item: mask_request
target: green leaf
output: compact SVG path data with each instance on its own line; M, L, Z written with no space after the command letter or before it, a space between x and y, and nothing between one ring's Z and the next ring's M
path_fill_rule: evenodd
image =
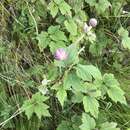
M122 40L122 44L125 49L130 49L130 37L124 37Z
M66 41L67 42L68 41L66 36L65 36L64 32L63 32L59 30L58 30L52 35L50 35L50 38L55 41Z
M92 77L95 79L102 79L102 77L101 72L98 70L99 69L92 65L83 65L79 64L76 68L76 72L79 77L84 80L88 81L92 81Z
M25 101L22 107L22 108L25 112L26 115L28 119L30 119L34 111L33 105L31 105L31 103L26 101L26 103Z
M114 75L110 73L111 74L106 74L108 73L104 74L103 79L104 84L105 82L106 87L109 87L107 88L114 86L119 86L119 82L115 79Z
M98 68L92 65L87 65L87 69L88 69L90 74L92 75L94 79L102 79L102 77L101 73Z
M119 27L118 33L121 37L125 37L129 35L129 32L125 29L122 27L120 29Z
M58 68L54 66L53 62L52 64L47 65L49 64L47 64L46 68L47 66L47 76L46 74L47 77L46 78L53 81L54 80L56 79L59 73L58 72Z
M99 14L103 14L106 10L107 8L108 10L109 6L111 6L110 2L107 0L98 0L98 3L97 0L85 0L92 8L94 6L96 10Z
M51 116L48 110L47 109L49 108L46 104L42 103L43 104L38 104L36 105L38 106L34 107L34 111L38 117L40 120L42 116L50 117Z
M84 0L91 6L95 6L97 4L96 0Z
M49 45L50 49L50 50L52 53L53 55L55 51L59 48L65 48L66 46L65 42L61 41L55 41L57 42L51 41Z
M99 109L98 111L99 105L99 104L97 100L93 97L88 96L84 96L83 100L83 104L84 106L85 112L90 112L93 116L97 118L98 117Z
M78 92L83 90L83 85L81 84L83 84L81 80L79 79L75 73L67 73L69 74L65 76L64 79L64 88L70 90L72 86L72 90L73 89Z
M66 36L65 35L63 31L60 31L60 27L58 26L51 26L48 28L48 32L50 35L51 40L56 41L63 41L67 42L68 41Z
M66 121L62 121L61 124L59 124L57 129L55 130L74 130L72 127L70 122Z
M92 81L92 77L90 73L89 74L89 70L88 70L86 65L83 65L79 64L76 68L76 72L78 77L79 77L83 80L88 81Z
M28 100L24 101L24 103L21 109L26 112L24 113L27 115L28 119L30 119L33 113L37 113L36 114L40 120L42 116L47 116L47 117L51 116L48 110L49 106L44 103L42 103L48 99L49 98L45 96L40 93L35 93L37 94L34 94L30 100Z
M66 90L62 87L60 85L60 87L56 95L56 96L61 104L62 108L64 104L64 103L67 98L67 94Z
M81 116L77 114L74 114L71 118L72 123L79 127L81 124L82 123ZM74 128L74 130L75 130L75 129Z
M103 54L103 49L106 48L107 44L110 42L111 43L112 42L111 39L108 38L102 30L98 30L100 31L97 33L96 32L96 37L97 37L95 42L92 44L90 44L89 50L93 55L97 57L97 56L101 56L102 52Z
M109 123L110 122L106 122L102 124L101 125L101 129L99 130L121 130L118 128L116 128L117 124L113 122Z
M53 25L49 26L48 31L49 34L51 35L56 33L60 28L60 26L59 25L55 26L51 26Z
M94 119L87 114L85 113L83 113L82 116L82 125L80 127L81 130L91 130L95 128L96 124Z
M125 97L124 96L124 92L119 86L120 84L119 83L115 78L113 74L105 74L103 77L103 82L107 89L107 92L109 96L113 101L118 102L125 104L127 104L126 101Z
M65 61L62 61L54 60L54 65L60 68L62 67L65 68L66 66Z
M56 22L59 24L63 24L66 18L65 16L61 15L60 16L56 18Z
M125 49L130 49L130 41L129 32L125 29L122 27L118 30L118 34L121 36L122 42L122 44Z
M68 14L70 15L71 13L70 9L71 11L71 6L63 0L53 0L55 1L51 1L49 4L48 10L49 9L52 16L55 17L57 14L59 10L60 10L63 15Z
M110 88L107 90L107 92L108 94L111 99L117 103L118 102L119 102L126 105L127 104L126 101L124 94L124 91L120 88L118 86L114 86Z
M122 4L121 1L115 1L117 2L112 2L113 11L112 9L114 16L120 15L118 14L122 13L123 9L122 7L121 9Z
M67 59L65 63L67 64L65 65L77 64L79 62L78 53L78 49L76 45L77 44L71 44L71 45L67 47L68 58Z
M78 12L76 17L79 19L81 19L81 21L85 21L83 22L87 21L87 16L85 11L81 10L79 11Z
M70 20L67 20L64 22L65 26L68 31L69 33L70 31L70 34L75 36L76 34L77 36L77 26L73 19L68 19Z
M101 97L102 96L101 92L102 91L98 89L101 87L97 85L99 85L96 79L94 82L95 83L91 83L85 82L84 85L84 91L81 92L86 93L90 96L93 97L97 98L95 97Z
M59 5L59 8L61 12L63 15L68 14L70 15L71 13L71 6L64 1Z
M99 0L98 4L95 6L97 11L99 14L103 14L108 8L109 10L109 8L111 5L109 1L107 0Z
M72 99L71 99L73 103L81 103L83 100L84 95L80 92L76 92L72 97Z
M38 44L38 45L41 51L43 51L43 49L47 47L48 44L49 46L50 40L50 39L47 32L42 32L37 36Z
M74 0L76 1L71 1L71 5L73 6L73 10L74 10L77 15L78 13L78 12L82 11L82 6L84 2L84 0L79 0L81 1L78 0Z
M57 15L58 11L58 7L52 0L49 4L48 10L49 9L52 16L53 17L55 17Z
M58 5L59 5L63 2L65 1L63 0L54 0L54 2Z

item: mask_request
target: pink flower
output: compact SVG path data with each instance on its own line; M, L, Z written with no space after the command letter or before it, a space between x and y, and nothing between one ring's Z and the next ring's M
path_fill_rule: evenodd
M93 18L92 17L89 21L89 25L93 27L96 27L97 25L97 19Z
M54 55L55 59L58 60L62 60L60 61L65 60L66 60L68 56L67 52L62 48L58 48L60 49L57 49Z

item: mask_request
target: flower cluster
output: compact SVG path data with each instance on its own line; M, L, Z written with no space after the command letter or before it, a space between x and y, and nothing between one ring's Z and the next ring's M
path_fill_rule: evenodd
M93 18L92 17L89 21L89 26L86 22L84 25L83 29L85 33L89 32L92 28L92 27L96 27L98 22L97 23L97 19Z
M65 49L61 48L57 49L54 55L55 59L61 61L66 60L68 57L68 55ZM89 27L85 22L84 28L83 28L85 33L89 32L92 28L92 27L96 27L97 25L97 20L95 18L91 18L89 21Z

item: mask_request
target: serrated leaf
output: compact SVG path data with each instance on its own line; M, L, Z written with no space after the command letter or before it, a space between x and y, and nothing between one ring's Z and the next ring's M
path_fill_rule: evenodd
M92 65L87 65L87 68L92 76L94 77L92 78L98 79L102 79L102 77L101 73L98 68Z
M59 5L59 8L61 12L63 15L68 14L70 15L71 13L70 9L71 11L71 6L64 1Z
M48 44L49 46L50 40L50 39L47 32L42 32L37 36L38 44L38 45L41 51L43 51L43 49L47 47Z
M125 104L127 104L126 101L125 97L124 96L124 92L119 86L121 85L119 83L115 78L113 74L106 74L103 76L103 80L105 87L106 85L107 91L107 92L109 96L113 101L118 102Z
M79 11L78 12L77 17L80 17L78 18L85 22L86 20L87 22L87 16L85 11L81 10Z
M118 128L116 128L117 124L113 122L109 123L110 122L106 122L102 124L101 125L101 129L99 130L121 130Z
M66 16L60 15L57 19L56 17L56 22L59 24L63 24L66 18L64 17Z
M64 103L67 98L67 94L66 90L62 87L60 85L60 87L56 95L56 96L58 99L62 107L63 107Z
M126 37L122 39L122 44L125 49L130 49L130 37Z
M24 102L23 107L22 105L22 109L25 111L25 115L26 115L28 119L30 119L34 111L33 105L31 104L29 103L31 102L26 102L28 101Z
M127 104L126 101L124 94L124 91L117 86L112 86L114 87L109 88L107 91L108 94L111 99L117 103L118 102L119 102L126 105Z
M114 75L110 73L109 74L105 73L107 74L104 74L103 79L104 84L105 82L106 87L117 86L119 86L119 82L115 79Z
M65 42L61 41L55 41L57 42L51 41L49 45L50 49L50 50L52 53L53 55L55 51L59 48L65 48L66 46Z
M92 77L95 79L102 79L102 77L101 72L98 70L99 69L92 65L83 65L79 64L76 68L76 72L79 77L84 80L88 81L92 81Z
M70 31L70 34L75 36L76 34L77 36L77 26L73 19L68 19L70 20L67 20L64 22L65 26L68 31L69 33Z
M120 29L119 27L118 33L121 37L125 37L129 35L129 32L125 29L122 27Z
M44 103L42 104L38 104L34 107L34 111L38 117L40 120L42 116L50 117L51 116L48 110L46 109L50 108L45 104Z
M102 96L100 89L99 91L100 86L98 86L98 83L96 79L94 82L95 83L87 83L89 82L84 83L85 88L84 91L81 91L90 95L88 96L94 97L96 97L94 98ZM99 80L98 79L98 81L99 81Z
M92 81L92 77L90 73L89 72L89 71L86 67L85 65L80 65L80 64L76 67L76 71L78 78L79 76L82 80L91 81Z
M87 114L85 113L83 113L82 116L82 125L80 127L81 130L91 130L95 128L96 124L94 119Z
M62 121L58 126L59 127L55 130L74 130L72 127L70 122L66 121Z
M52 116L50 115L48 110L49 106L44 103L42 103L48 99L49 98L39 93L35 93L37 94L34 94L30 100L26 100L23 105L21 109L26 112L25 113L27 116L29 120L34 112L38 117L40 120L42 116Z
M57 15L58 11L58 7L52 0L49 4L48 9L49 9L52 16L53 17L55 17Z
M106 10L107 8L108 10L109 6L111 6L110 2L107 0L97 0L99 1L95 0L85 0L89 5L93 7L94 5L96 10L99 14L103 14Z
M55 26L53 26L51 25L48 29L48 34L50 34L51 35L56 33L60 28L60 26L59 25Z
M98 117L99 109L98 111L99 105L99 104L97 100L93 97L88 96L84 96L83 100L83 104L84 106L85 112L90 112L93 116L97 118Z
M81 103L83 100L84 95L80 92L76 92L72 97L72 99L71 99L73 103Z
M50 38L55 41L66 41L67 42L68 41L66 36L65 36L64 32L63 32L59 30L58 30L52 35L50 35Z
M54 0L54 2L58 5L59 5L63 2L65 1L63 0Z
M48 28L48 32L50 35L51 40L56 41L63 41L67 42L68 41L66 36L65 35L63 31L60 31L60 27L58 26L51 26Z
M99 14L103 14L111 5L109 1L107 0L99 0L98 4L95 6L97 11Z
M95 6L97 2L95 1L97 0L84 0L91 6Z
M79 79L75 73L70 73L64 77L64 88L70 90L72 86L72 90L73 88L75 91L79 91L78 92L83 90L83 86L81 85L83 84L80 79Z
M125 49L130 49L130 41L129 32L125 29L122 27L118 30L118 34L121 36L122 42L122 44Z

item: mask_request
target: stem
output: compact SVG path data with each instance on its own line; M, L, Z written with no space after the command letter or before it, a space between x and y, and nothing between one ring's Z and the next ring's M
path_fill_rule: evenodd
M85 36L85 34L83 34L72 44L78 44Z
M38 36L38 30L37 23L29 7L28 2L26 2L29 12L33 20L35 25L36 33Z

